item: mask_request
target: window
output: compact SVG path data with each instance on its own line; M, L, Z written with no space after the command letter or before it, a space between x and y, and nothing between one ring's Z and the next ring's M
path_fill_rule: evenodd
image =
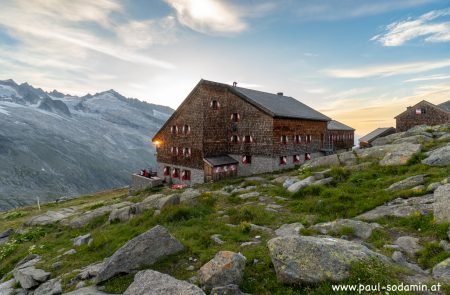
M426 114L426 109L422 108L418 108L417 110L416 108L416 114L418 115L422 114Z
M231 143L239 143L240 141L239 136L235 135L231 136L231 140L230 138Z
M245 135L243 138L243 143L254 143L253 137L250 135Z
M185 124L182 128L182 132L184 135L188 135L190 133L191 129L189 125Z
M220 167L215 167L214 170L215 173L219 173L223 172L223 171L222 167L218 166Z
M293 163L299 163L300 161L300 156L298 155L294 155L293 158Z
M287 157L285 156L281 156L279 160L279 164L282 165L286 165L287 163Z
M164 176L169 176L170 174L170 168L171 167L167 166L165 168L164 166L163 173Z
M178 154L178 147L172 147L171 150L171 152L173 156L177 156Z
M306 135L306 141L307 143L311 143L312 141L312 135Z
M288 142L288 137L286 135L282 135L280 138L280 142L283 144L287 144Z
M232 122L236 122L240 121L240 115L237 113L233 113L231 116L231 120Z
M183 151L183 155L186 159L187 158L191 156L191 149L189 148L184 148Z
M181 176L182 180L191 180L191 171L189 170L183 170Z
M235 166L237 165L230 165L230 169L231 171L235 171L237 167Z
M220 107L220 103L216 100L212 100L210 103L210 105L211 109L216 110L218 110Z
M304 157L306 158L304 158L305 160L306 161L311 159L311 154L309 153L305 153Z
M172 125L174 126L171 126L171 134L175 135L176 134L178 133L178 127L176 125Z
M180 174L180 169L178 168L173 168L172 171L172 178L179 178Z
M252 157L249 155L246 155L242 156L242 163L245 164L251 164L252 161Z
M301 143L301 136L299 135L294 135L294 143L298 144Z

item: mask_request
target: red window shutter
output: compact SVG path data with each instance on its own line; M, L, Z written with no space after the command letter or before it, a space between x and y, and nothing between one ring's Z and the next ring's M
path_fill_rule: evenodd
M254 143L254 140L252 136L250 136L250 143Z

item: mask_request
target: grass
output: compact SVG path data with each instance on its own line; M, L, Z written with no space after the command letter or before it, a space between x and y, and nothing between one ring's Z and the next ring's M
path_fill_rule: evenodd
M424 269L432 268L433 266L446 259L450 257L450 252L446 251L437 242L429 242L425 244L423 249L416 254L417 256L417 260L419 265Z

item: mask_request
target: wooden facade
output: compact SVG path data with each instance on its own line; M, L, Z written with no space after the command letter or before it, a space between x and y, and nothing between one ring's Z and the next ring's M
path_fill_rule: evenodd
M445 103L441 105L435 105L424 100L415 105L407 108L404 112L400 114L395 117L396 121L396 128L397 132L401 132L406 131L411 128L415 126L422 125L426 125L430 126L444 124L450 121L450 111L444 107Z

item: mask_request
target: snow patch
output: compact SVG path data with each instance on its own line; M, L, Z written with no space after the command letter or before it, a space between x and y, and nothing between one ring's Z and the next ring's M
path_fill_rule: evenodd
M172 115L166 113L160 112L156 110L153 110L153 116L159 119L166 120Z
M0 114L4 114L9 116L10 114L10 113L0 106Z
M0 97L4 97L19 96L15 89L7 85L0 85Z

